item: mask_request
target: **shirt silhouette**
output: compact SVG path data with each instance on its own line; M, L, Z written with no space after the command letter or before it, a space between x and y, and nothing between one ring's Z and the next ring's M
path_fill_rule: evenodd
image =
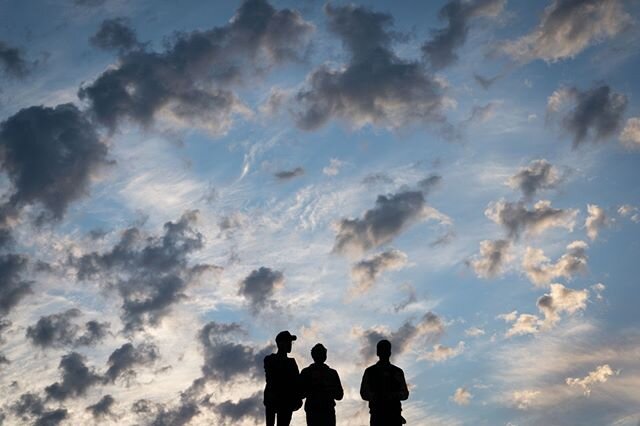
M370 426L398 426L407 422L401 415L401 401L409 399L409 392L405 380L403 370L390 363L391 343L385 339L377 343L377 353L379 361L365 370L362 381L360 391L361 396L364 400L369 402L370 416Z
M314 363L303 369L300 375L300 383L302 395L306 400L305 405L306 417L308 426L336 426L335 405L335 400L341 400L343 397L343 391L338 373L323 362L327 360L327 349L321 344L317 344L312 348L311 353Z
M302 406L302 402L299 387L299 371L295 360L286 355L291 352L292 342L298 338L287 331L282 331L276 337L276 342L278 349L277 353L266 356L264 360L264 364L266 379L266 384L264 394L264 401L266 416L266 422L267 426L274 426L277 418L277 426L288 426L291 420L292 412L298 410Z

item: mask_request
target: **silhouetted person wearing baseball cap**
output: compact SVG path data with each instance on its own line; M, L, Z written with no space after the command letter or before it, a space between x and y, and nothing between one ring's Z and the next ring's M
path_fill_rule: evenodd
M295 360L286 355L291 352L292 344L297 338L288 331L282 331L276 337L277 353L266 356L264 360L264 365L266 376L266 384L264 394L264 403L266 411L266 426L275 426L277 417L277 426L287 426L291 423L292 412L298 410L302 405L302 401L299 386L299 370Z
M306 417L308 426L336 426L335 405L335 400L341 400L343 397L343 391L338 372L325 364L327 357L327 350L322 344L318 343L311 349L311 353L314 363L303 369L300 375L300 383L302 395L306 400L305 405Z
M379 361L365 370L362 381L360 391L361 396L364 400L369 402L371 426L399 426L407 422L401 415L401 401L408 400L409 392L405 380L403 370L390 363L391 349L391 343L387 340L382 340L377 343L376 350Z

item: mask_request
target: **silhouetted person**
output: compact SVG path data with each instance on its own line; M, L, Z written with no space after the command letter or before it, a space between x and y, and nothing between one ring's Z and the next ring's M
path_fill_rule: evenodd
M288 331L282 331L276 337L277 353L266 356L264 360L264 365L266 377L266 384L264 394L264 403L266 411L266 422L267 426L274 426L277 418L277 426L288 426L291 420L292 412L297 410L301 407L302 403L299 386L299 371L295 360L286 355L291 352L292 346L292 341L296 341L297 337Z
M397 426L407 423L401 414L401 401L408 400L409 392L405 380L403 370L390 363L391 349L391 343L387 340L382 340L377 343L376 351L379 361L365 370L362 381L360 391L361 396L364 400L369 402L371 426Z
M306 417L308 426L336 426L335 405L335 400L341 400L344 395L338 372L325 364L327 357L327 350L322 344L318 343L312 348L311 353L314 363L303 369L300 375L300 383L302 395L306 400L305 405Z

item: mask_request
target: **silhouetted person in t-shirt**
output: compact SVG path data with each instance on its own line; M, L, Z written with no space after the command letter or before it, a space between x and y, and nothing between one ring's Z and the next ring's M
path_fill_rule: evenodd
M306 400L305 405L306 417L308 426L336 426L335 405L335 400L341 400L343 397L343 391L338 373L323 362L327 360L327 350L322 344L318 343L312 348L311 353L314 363L303 369L300 375L300 383L302 395Z
M377 343L377 354L379 361L365 370L361 384L360 393L363 400L369 401L370 415L370 426L397 426L407 423L401 414L401 401L408 400L409 392L405 380L403 370L390 363L391 349L391 343L387 340L382 340Z
M302 401L299 386L299 371L295 360L286 355L291 352L292 346L292 342L298 338L287 331L282 331L276 337L277 353L266 356L264 360L264 365L266 376L266 384L264 394L264 403L266 411L266 422L267 426L274 426L277 418L277 426L287 426L291 423L292 412L298 410L302 405Z

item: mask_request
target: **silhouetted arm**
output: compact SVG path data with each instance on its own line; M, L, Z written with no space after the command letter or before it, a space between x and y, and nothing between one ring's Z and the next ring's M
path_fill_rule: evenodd
M360 394L363 400L367 401L371 401L373 399L374 395L374 394L371 388L370 379L368 370L365 370L365 372L362 379L360 390Z
M336 400L340 400L344 397L344 393L338 373L334 370L333 372L335 377L334 378L334 389L333 398Z
M400 386L400 388L398 392L398 396L399 400L403 401L408 399L409 395L409 391L405 380L404 373L400 370L397 378Z

